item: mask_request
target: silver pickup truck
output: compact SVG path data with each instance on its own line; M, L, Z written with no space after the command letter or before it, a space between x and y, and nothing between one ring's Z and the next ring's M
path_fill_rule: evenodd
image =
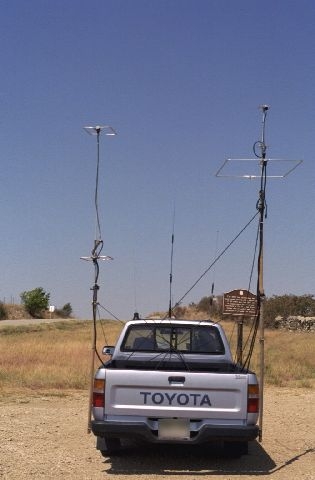
M115 347L104 347L103 353L110 354L111 358L98 369L94 378L92 431L97 436L97 448L105 457L120 451L122 438L149 443L171 443L196 444L213 442L224 447L232 456L239 456L248 452L248 442L257 438L259 428L256 424L258 418L259 402L258 382L255 374L242 368L233 362L229 345L223 330L219 324L208 321L168 320L134 320L126 323Z

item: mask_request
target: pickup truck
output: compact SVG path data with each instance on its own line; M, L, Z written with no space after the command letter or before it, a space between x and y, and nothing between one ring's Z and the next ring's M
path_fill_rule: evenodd
M154 444L193 444L212 443L222 446L233 456L238 457L248 452L248 442L253 440L258 436L259 390L256 374L245 370L233 361L228 341L220 324L211 321L187 320L130 320L125 325L115 347L104 347L103 353L109 355L110 359L99 367L94 377L91 430L97 438L96 447L105 456L114 454L121 450L121 441L125 439Z

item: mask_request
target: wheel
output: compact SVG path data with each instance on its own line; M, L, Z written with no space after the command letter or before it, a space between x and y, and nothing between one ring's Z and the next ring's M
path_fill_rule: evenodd
M107 457L111 455L117 454L120 450L121 446L121 443L120 438L110 437L106 437L102 440L104 440L104 442L100 451L102 455L102 456ZM105 445L105 449L103 448Z
M244 441L238 441L240 442L234 441L227 442L229 441L225 442L224 443L224 450L227 456L234 458L238 458L244 455L248 454L248 442Z

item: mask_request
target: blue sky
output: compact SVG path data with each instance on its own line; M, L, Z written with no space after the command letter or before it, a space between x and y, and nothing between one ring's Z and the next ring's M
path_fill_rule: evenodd
M285 180L269 180L267 187L268 216L265 223L265 254L264 287L267 295L314 293L314 253L315 209L314 205L315 97L315 5L312 1L200 0L108 0L89 2L79 0L1 1L1 65L0 88L1 200L0 299L20 303L20 292L40 286L51 294L51 303L59 307L70 301L77 317L91 318L91 287L95 278L92 265L79 259L91 253L95 232L94 191L97 141L82 130L85 125L109 124L117 130L116 138L101 137L101 157L99 204L105 254L113 256L115 261L101 264L99 302L120 318L130 318L136 308L141 314L168 309L170 257L173 212L175 207L175 235L173 277L173 304L179 299L212 261L255 213L259 182L214 177L225 158L253 158L252 145L261 136L261 114L257 106L263 103L271 106L267 119L266 141L270 158L303 159L304 163ZM247 286L254 251L257 223L253 224L239 240L185 299L186 304L209 294L214 279L216 294Z

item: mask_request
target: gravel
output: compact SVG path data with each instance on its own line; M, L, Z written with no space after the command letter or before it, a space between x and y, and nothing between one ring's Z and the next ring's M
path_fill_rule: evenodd
M0 477L9 480L20 479L75 479L80 480L91 479L95 480L112 478L116 480L153 479L169 477L173 480L195 480L201 478L215 480L247 480L259 475L259 479L278 480L315 480L315 456L314 452L315 440L314 428L315 422L315 392L311 390L289 389L278 389L267 387L265 393L265 401L263 443L251 442L248 455L237 459L225 458L210 446L197 447L169 446L140 447L128 446L118 457L104 458L95 448L95 436L87 434L88 395L84 393L71 393L59 397L23 396L0 399Z

